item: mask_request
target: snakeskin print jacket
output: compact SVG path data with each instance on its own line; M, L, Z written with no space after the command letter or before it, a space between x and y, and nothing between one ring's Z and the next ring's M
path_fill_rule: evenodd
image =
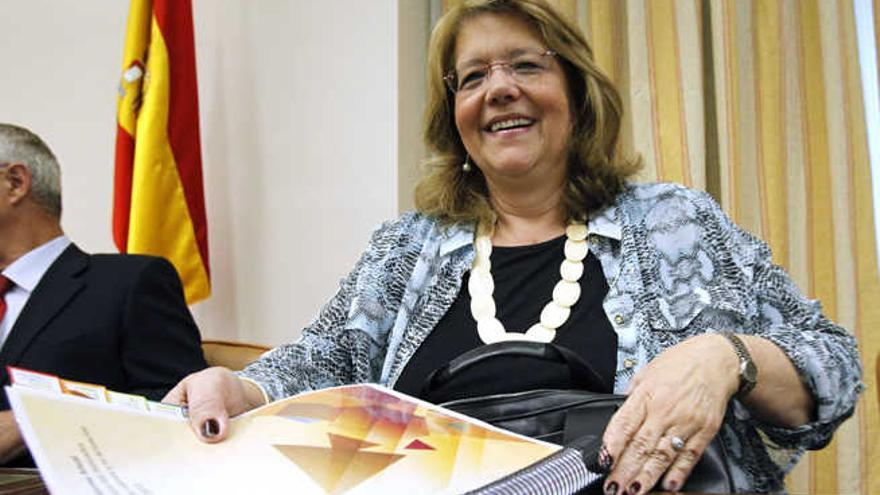
M769 247L733 224L709 195L672 184L630 185L610 206L590 220L590 248L601 263L609 288L603 307L619 338L615 391L624 392L634 373L666 348L700 333L724 331L758 335L773 342L788 356L816 401L815 420L798 428L780 428L750 417L746 408L733 399L719 434L727 451L731 473L738 491L784 491L783 477L805 450L824 447L839 424L852 414L862 386L859 355L852 334L825 318L818 302L804 297L781 268L772 264ZM359 382L373 382L392 387L408 360L456 299L463 277L473 261L473 225L442 226L421 214L409 213L378 228L352 272L340 282L340 288L296 342L272 350L240 373L262 385L273 400L302 391Z

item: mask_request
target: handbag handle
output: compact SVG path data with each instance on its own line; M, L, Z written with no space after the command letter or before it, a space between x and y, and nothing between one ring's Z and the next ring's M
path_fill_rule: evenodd
M550 343L544 343L524 341L504 341L478 347L468 351L457 357L441 368L433 371L428 377L419 396L424 397L430 392L441 387L469 369L487 361L500 357L528 357L545 360L549 362L567 365L571 377L577 386L585 390L593 389L597 383L603 383L602 379L596 371L578 355L566 348Z

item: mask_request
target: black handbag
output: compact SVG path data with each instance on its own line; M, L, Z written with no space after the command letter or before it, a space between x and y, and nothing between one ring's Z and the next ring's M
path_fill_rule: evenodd
M584 452L586 466L594 472L599 466L596 458L605 426L627 397L622 395L589 391L601 388L603 380L591 367L572 351L558 345L519 341L507 341L479 347L465 353L430 374L419 397L452 410L520 434L565 446L585 447L594 452ZM733 487L723 447L717 437L709 444L681 491L711 493L731 493ZM517 374L530 372L532 366L554 367L562 375L549 380L550 387L534 387L533 383L524 390L517 390ZM485 380L487 370L498 370L498 364L508 364L515 361L519 369L510 369L508 375ZM473 391L474 377L478 377L481 385L477 396L468 396L468 390ZM496 384L497 393L490 393L493 386L488 380Z

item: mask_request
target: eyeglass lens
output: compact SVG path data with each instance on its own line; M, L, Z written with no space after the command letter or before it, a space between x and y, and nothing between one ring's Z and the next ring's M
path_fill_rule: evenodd
M457 93L474 91L480 89L491 77L495 69L501 69L509 76L513 77L518 83L525 84L536 82L549 70L553 51L544 52L528 52L520 54L508 60L498 60L485 64L452 71L444 78L452 91Z

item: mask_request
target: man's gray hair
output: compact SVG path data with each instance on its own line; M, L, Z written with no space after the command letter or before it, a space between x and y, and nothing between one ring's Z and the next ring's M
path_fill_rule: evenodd
M60 168L54 154L41 138L29 130L12 124L0 123L0 165L16 163L23 163L28 169L32 177L32 185L31 192L35 200L39 204L49 213L59 219L61 215L61 195Z

